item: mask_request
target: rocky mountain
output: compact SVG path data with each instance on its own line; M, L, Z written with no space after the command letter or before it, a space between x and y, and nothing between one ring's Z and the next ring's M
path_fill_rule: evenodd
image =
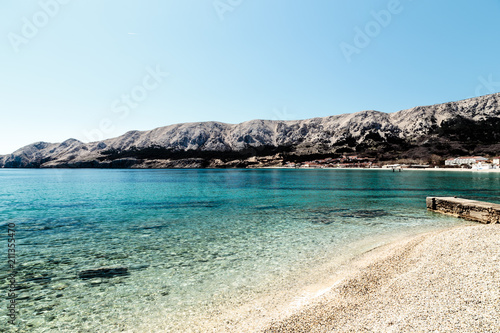
M449 103L417 107L393 113L385 113L377 111L363 111L358 113L291 121L269 120L254 120L236 124L213 122L185 123L162 127L147 131L130 131L121 136L97 142L85 143L72 139L59 143L38 142L22 148L9 155L0 156L0 168L53 168L58 167L81 168L133 168L254 167L283 164L287 161L302 161L324 157L334 157L344 154L354 154L379 160L415 159L424 161L430 158L443 158L456 155L481 154L500 155L500 93L480 97Z

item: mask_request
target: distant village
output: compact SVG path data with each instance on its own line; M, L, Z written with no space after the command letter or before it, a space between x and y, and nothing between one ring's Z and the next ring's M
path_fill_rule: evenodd
M494 157L490 158L479 156L450 158L444 161L444 165L416 164L393 164L378 162L373 158L360 157L356 155L350 156L345 155L339 158L329 158L307 161L298 163L294 162L287 162L284 167L293 168L390 168L394 169L399 168L416 168L420 169L433 168L458 168L478 170L500 169L500 157Z

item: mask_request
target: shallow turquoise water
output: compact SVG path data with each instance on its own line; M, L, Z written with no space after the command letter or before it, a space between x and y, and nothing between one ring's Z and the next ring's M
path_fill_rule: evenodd
M350 245L364 239L387 239L403 233L414 233L457 225L464 221L427 212L425 208L425 197L454 195L473 199L500 202L500 174L409 171L400 173L378 170L72 170L4 170L0 171L0 224L4 231L3 252L7 253L7 223L15 223L19 289L17 329L27 332L104 332L139 329L181 331L196 330L200 318L209 318L270 294L289 294L309 282L298 278L337 257L356 254ZM83 280L77 278L78 271L103 266L128 266L130 274L126 276ZM1 275L1 290L7 289L7 265L3 259ZM1 297L1 327L6 321L6 298Z

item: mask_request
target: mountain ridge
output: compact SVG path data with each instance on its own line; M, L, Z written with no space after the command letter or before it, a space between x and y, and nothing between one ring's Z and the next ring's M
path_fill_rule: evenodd
M234 124L213 121L172 124L146 131L130 131L118 137L87 143L74 139L69 139L59 143L36 142L16 150L11 154L0 156L0 168L53 168L58 167L79 168L83 167L94 168L248 167L281 165L287 161L294 161L323 156L335 156L343 154L356 154L379 160L416 159L427 159L434 155L444 158L453 154L481 153L486 154L500 154L500 93L452 102L416 107L392 113L372 110L299 120L268 120L256 119Z

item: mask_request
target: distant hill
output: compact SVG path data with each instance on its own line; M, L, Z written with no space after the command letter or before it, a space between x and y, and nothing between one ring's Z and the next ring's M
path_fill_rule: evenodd
M408 159L426 160L438 156L443 158L459 155L500 155L500 93L480 97L429 106L421 106L393 113L369 111L303 120L286 121L274 120L254 120L236 124L213 122L185 123L162 127L147 131L131 131L112 139L89 143L85 143L72 139L59 143L38 142L24 147L8 155L0 156L0 167L9 168L181 168L226 167L252 167L280 165L287 161L302 161L324 157L334 157L344 154L354 154L382 161Z

